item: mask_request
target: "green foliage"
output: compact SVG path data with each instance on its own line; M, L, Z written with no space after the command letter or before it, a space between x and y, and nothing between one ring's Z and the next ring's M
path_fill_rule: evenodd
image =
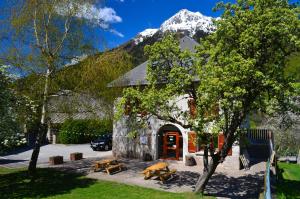
M109 120L66 120L59 131L59 142L65 144L76 144L87 143L101 135L108 133L112 133L112 122Z
M299 43L300 25L298 17L298 10L292 8L284 1L257 0L251 1L243 0L236 3L238 4L219 4L218 8L224 9L223 19L216 22L217 31L204 40L199 48L198 53L200 60L198 67L198 72L201 83L198 88L199 98L198 106L201 114L214 103L218 103L224 112L221 118L212 118L217 120L221 129L226 129L235 123L239 123L252 110L258 110L271 114L280 111L285 111L289 105L289 100L295 91L291 84L293 80L286 78L283 74L289 55L295 52L299 49ZM221 120L226 120L225 123Z
M297 138L295 131L297 132L296 130L292 131L294 130L277 130L279 131L275 133L275 149L278 155L281 156L297 156L300 149L300 139L299 135Z
M51 80L51 86L49 89L49 94L55 94L61 90L70 90L78 93L82 93L101 100L103 102L102 107L103 111L112 119L112 108L114 99L122 92L122 88L108 88L107 84L126 72L132 67L132 57L124 51L115 51L107 52L96 54L85 59L75 65L64 67L54 73ZM12 88L21 94L28 96L33 99L38 103L41 104L42 100L45 78L41 75L33 73L23 78L19 79L12 84Z
M300 165L294 164L282 163L278 163L279 170L278 177L279 178L276 184L276 198L282 199L295 198L299 198L300 194L300 189L299 191L300 183Z
M293 78L298 82L300 82L300 53L295 53L291 55L288 60L286 69L285 70L285 74L287 77L291 77Z
M154 116L162 120L178 124L185 128L189 128L195 130L199 133L224 131L227 146L231 146L235 139L241 125L246 116L252 111L260 111L270 115L285 112L293 109L293 97L299 94L294 84L295 80L283 75L289 58L294 52L299 52L300 44L300 31L299 8L290 6L287 1L279 0L240 0L235 3L219 3L216 8L223 10L222 18L214 23L218 29L201 41L196 54L179 50L178 43L173 36L168 36L151 46L144 47L149 60L147 79L150 84L142 88L129 88L124 91L124 97L119 101L117 118L121 118L125 106L130 105L131 117L136 119L138 123L146 122L149 117ZM193 97L197 106L197 117L191 117L188 110L183 110L176 102L180 100L186 100ZM217 114L213 114L216 106L222 111ZM140 111L145 111L149 114L145 117ZM222 152L222 158L226 157L227 152ZM140 125L135 128L139 129Z
M81 71L81 79L77 82L76 91L80 91L85 92L91 95L102 99L106 104L109 107L105 107L110 111L112 110L113 102L117 96L119 96L122 90L119 88L108 88L107 84L116 79L132 68L132 58L129 54L124 51L120 50L115 50L113 51L108 51L101 54L95 55L88 58L81 63L82 70Z
M35 115L36 107L34 103L27 97L22 95L17 95L10 87L11 79L7 75L6 71L0 68L0 153L14 148L25 144L26 142L24 135L21 134L21 126L25 123L29 123L35 120Z

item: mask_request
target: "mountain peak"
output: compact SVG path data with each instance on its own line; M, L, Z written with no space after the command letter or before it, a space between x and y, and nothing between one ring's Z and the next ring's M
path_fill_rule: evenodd
M167 31L175 32L178 31L184 31L189 33L189 36L193 36L196 32L198 30L202 30L205 32L209 33L213 31L214 29L212 22L212 17L205 16L199 12L193 12L186 9L182 9L177 13L173 16L167 20L161 25L160 30L164 32Z
M137 44L144 41L145 38L152 37L155 33L160 32L168 32L166 31L175 32L182 32L186 35L193 37L197 32L198 31L202 31L205 33L209 33L214 32L215 28L212 21L214 17L209 17L204 15L199 12L194 12L190 11L187 9L181 9L181 10L164 22L161 25L159 29L147 29L141 32L134 38L135 44Z

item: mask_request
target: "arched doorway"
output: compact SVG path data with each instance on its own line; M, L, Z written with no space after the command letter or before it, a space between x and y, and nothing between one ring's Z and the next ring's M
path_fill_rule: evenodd
M158 145L157 143L158 158L164 159L181 160L183 155L183 143L182 134L179 129L175 126L170 124L169 124L162 126L159 130L157 136Z

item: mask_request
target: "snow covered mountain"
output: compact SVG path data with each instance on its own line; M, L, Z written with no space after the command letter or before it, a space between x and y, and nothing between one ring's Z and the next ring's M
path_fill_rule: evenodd
M214 17L209 17L204 15L199 12L192 12L186 9L182 9L177 13L173 16L164 22L162 24L159 29L147 29L139 33L134 39L135 43L137 44L144 41L145 38L147 38L151 37L158 32L162 32L163 33L168 31L175 32L179 32L183 33L192 37L198 32L196 31L203 31L203 32L208 34L214 31L215 29L212 22L213 18Z
M208 17L203 15L199 12L192 12L186 9L183 9L169 19L167 20L161 25L160 30L163 32L170 31L174 32L179 31L187 31L191 34L189 35L192 36L196 33L197 30L202 30L205 32L209 33L213 31L214 29L212 22L213 17Z
M151 37L156 33L158 32L158 29L145 29L145 30L139 33L134 39L136 44L137 44L144 41L144 38Z

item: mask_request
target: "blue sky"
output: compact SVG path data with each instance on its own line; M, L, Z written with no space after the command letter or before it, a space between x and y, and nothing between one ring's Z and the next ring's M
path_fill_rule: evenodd
M123 37L118 36L114 34L106 32L101 34L104 39L106 46L110 48L117 46L129 40L134 37L137 33L142 31L147 28L158 28L165 20L169 18L182 9L187 9L191 11L198 11L205 15L210 16L216 17L220 16L220 12L213 12L212 10L216 3L220 1L216 0L106 0L103 6L111 8L115 11L117 16L119 16L122 20L121 22L113 23L112 25L113 29L117 31L123 35Z

